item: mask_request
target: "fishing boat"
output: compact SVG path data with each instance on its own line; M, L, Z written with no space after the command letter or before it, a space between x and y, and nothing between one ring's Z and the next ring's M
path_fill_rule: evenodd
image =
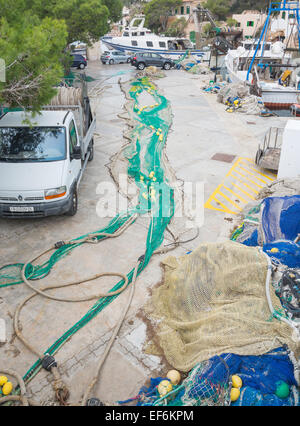
M294 104L300 102L300 62L299 58L293 58L286 44L279 40L273 43L267 41L267 36L272 18L276 14L283 12L287 13L293 21L292 25L293 31L298 37L298 44L300 47L300 12L299 1L284 1L278 2L271 2L269 8L268 14L262 30L259 39L252 42L246 41L238 49L228 52L225 61L230 81L235 83L244 82L252 87L252 92L261 97L265 106L270 109L288 109ZM292 50L297 50L299 55L299 48Z
M144 15L133 17L128 27L125 27L121 36L117 37L107 35L101 38L101 41L110 48L126 52L141 52L156 53L165 56L174 60L180 59L188 53L193 56L196 60L200 62L204 61L209 62L210 56L210 52L208 51L193 49L193 45L190 40L183 38L170 37L154 34L148 29L144 27L145 20Z

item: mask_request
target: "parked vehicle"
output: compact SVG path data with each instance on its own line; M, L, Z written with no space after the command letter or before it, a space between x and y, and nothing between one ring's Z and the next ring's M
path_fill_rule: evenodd
M71 66L72 67L78 68L81 69L85 69L86 65L87 67L87 62L86 58L82 55L74 53L70 55L73 57L73 62Z
M107 64L107 63L111 65L117 63L115 64L124 63L130 63L131 61L131 56L126 54L125 52L117 51L105 51L101 56L101 61L103 64Z
M0 119L0 217L23 218L65 214L72 216L76 214L78 202L78 186L88 161L93 159L93 137L96 121L92 116L86 89L82 93L82 102L77 105L66 106L62 105L44 107L41 113L34 118L34 125L24 124L26 116L24 111L6 112Z
M175 66L175 64L171 59L167 58L155 53L150 53L146 52L144 53L138 53L134 56L133 57L131 61L131 65L136 67L137 69L142 70L146 67L149 66L153 66L160 67L166 70L168 70Z

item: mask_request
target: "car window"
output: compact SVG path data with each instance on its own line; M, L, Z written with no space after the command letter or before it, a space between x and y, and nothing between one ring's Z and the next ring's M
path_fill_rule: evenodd
M74 147L77 146L77 137L75 125L73 119L70 123L69 128L69 134L70 138L69 151L71 155L73 152Z

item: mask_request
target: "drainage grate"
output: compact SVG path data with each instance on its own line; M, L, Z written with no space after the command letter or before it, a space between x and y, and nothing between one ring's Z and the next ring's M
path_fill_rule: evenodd
M222 153L217 153L210 159L214 160L228 163L232 163L236 156Z

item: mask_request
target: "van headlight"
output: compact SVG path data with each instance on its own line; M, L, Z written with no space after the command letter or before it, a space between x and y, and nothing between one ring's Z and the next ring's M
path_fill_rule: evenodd
M67 188L66 190L66 186L61 186L61 187L50 189L44 191L44 198L47 200L49 200L62 197L66 194Z

